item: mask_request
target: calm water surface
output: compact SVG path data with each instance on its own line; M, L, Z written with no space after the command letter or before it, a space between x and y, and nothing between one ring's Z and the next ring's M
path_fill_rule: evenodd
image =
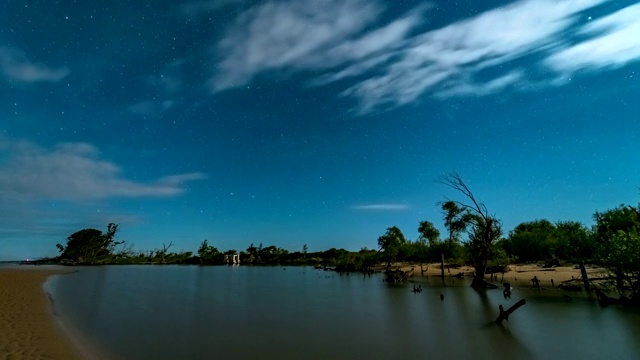
M46 285L54 300L55 311L65 324L114 359L203 359L220 358L339 359L445 358L462 359L640 359L640 312L617 307L601 308L594 302L581 299L566 301L559 297L536 296L532 291L516 289L511 300L503 299L501 290L476 291L461 283L444 287L438 282L423 284L423 293L415 294L410 291L413 285L389 286L380 276L340 275L307 267L284 267L106 266L79 268L78 272L53 278ZM502 327L494 324L499 303L509 307L521 298L527 298L527 304L514 313Z

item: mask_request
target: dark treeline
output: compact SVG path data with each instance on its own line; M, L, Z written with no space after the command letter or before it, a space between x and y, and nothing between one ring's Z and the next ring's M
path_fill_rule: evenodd
M62 254L53 261L70 264L226 264L231 262L234 254L242 264L267 265L306 265L329 266L338 271L359 271L368 272L377 264L391 265L396 262L439 262L443 255L450 264L468 264L476 269L473 286L490 287L484 280L484 274L513 263L540 262L551 266L566 262L579 265L586 280L585 263L599 265L609 270L618 288L629 290L634 297L640 293L640 206L622 205L593 215L595 224L590 228L576 221L551 222L545 219L523 222L504 235L499 219L489 213L485 205L480 203L458 175L454 173L442 177L441 182L462 194L468 202L449 201L439 204L446 233L442 234L431 221L421 221L417 227L420 236L414 241L408 240L397 226L391 226L378 238L376 250L364 248L357 252L334 248L318 252L308 252L307 244L299 251L292 252L274 245L267 246L250 244L245 250L219 250L204 239L196 253L189 251L172 252L173 243L162 244L162 248L141 252L134 251L132 245L114 239L119 226L109 223L106 233L93 229L80 230L67 238L66 246L56 245Z

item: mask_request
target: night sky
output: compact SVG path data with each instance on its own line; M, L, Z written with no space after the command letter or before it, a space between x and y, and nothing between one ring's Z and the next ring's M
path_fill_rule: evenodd
M445 232L438 203L446 199L465 200L437 180L443 173L457 171L480 200L502 221L506 232L521 222L537 219L577 220L591 227L593 213L622 203L635 204L640 200L640 2L615 0L443 1L302 0L126 1L4 1L0 13L0 260L57 255L55 244L81 228L94 227L105 231L109 221L120 224L119 240L135 243L135 250L151 250L173 241L173 250L195 251L204 238L221 250L247 248L251 243L277 246L299 252L306 243L310 252L339 246L348 249L373 248L387 227L397 225L409 239L417 239L418 222L429 219Z

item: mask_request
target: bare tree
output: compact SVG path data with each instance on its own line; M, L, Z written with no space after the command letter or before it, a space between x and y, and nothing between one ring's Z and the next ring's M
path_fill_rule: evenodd
M162 244L163 245L163 249L159 252L161 252L161 263L165 263L165 257L167 253L167 252L172 245L173 247L173 243L171 241L168 245Z
M475 275L471 286L478 288L496 288L496 286L485 281L484 277L486 270L488 260L492 253L492 246L494 241L500 238L502 234L501 222L493 215L489 213L486 206L477 200L475 196L457 173L452 172L444 175L439 179L439 182L463 194L471 203L466 203L455 201L466 213L464 217L465 222L470 225L469 236L469 243L471 250L471 258L475 267Z

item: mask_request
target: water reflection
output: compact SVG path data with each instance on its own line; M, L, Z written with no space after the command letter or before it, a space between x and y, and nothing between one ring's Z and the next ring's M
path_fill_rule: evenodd
M439 279L426 279L421 293L412 292L412 284L390 285L383 282L381 276L342 275L300 267L278 268L274 267L123 266L111 267L81 268L78 273L59 278L52 290L61 316L91 340L102 345L116 358L152 358L157 359L230 357L347 359L358 358L471 358L480 359L513 358L537 359L542 358L637 358L639 353L640 317L638 313L619 308L600 309L594 302L576 300L570 303L558 298L533 297L526 291L516 290L511 299L504 299L500 290L474 291L461 279L442 288ZM502 327L494 323L500 303L507 308L525 296L528 303L516 311Z

